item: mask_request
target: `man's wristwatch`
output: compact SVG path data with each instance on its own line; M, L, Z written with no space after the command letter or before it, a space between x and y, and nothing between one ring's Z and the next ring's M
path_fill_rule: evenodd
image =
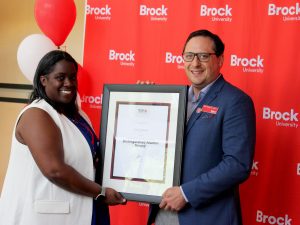
M103 187L101 188L101 192L93 199L97 200L101 200L105 198L105 193L106 189L107 188Z

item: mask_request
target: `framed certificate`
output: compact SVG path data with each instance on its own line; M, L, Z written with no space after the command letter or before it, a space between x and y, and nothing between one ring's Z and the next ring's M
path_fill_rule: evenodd
M174 186L179 185L180 181L181 162L185 121L187 87L176 85L125 85L111 84L109 85L104 85L102 107L101 129L102 171L102 186L113 188L122 194L127 200L154 203L160 203L163 192L168 188Z

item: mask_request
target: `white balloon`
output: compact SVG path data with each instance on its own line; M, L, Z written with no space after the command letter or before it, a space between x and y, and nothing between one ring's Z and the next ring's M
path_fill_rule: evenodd
M28 36L20 43L20 44L18 48L17 55L17 59L19 67L22 72L28 80L32 83L34 77L35 71L40 60L45 54L53 50L57 49L57 48L50 38L42 34L33 34Z

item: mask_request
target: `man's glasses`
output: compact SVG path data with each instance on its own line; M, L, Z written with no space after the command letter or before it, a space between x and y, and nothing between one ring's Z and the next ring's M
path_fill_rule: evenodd
M192 62L193 61L195 56L197 55L198 58L200 62L205 62L209 61L211 55L216 55L216 53L198 53L188 52L184 52L182 55L184 61L188 62Z

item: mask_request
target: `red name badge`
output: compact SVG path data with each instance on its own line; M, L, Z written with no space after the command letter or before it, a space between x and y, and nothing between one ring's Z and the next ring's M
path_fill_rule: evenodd
M211 113L212 114L216 114L219 108L217 107L207 105L203 105L202 108L202 112Z

